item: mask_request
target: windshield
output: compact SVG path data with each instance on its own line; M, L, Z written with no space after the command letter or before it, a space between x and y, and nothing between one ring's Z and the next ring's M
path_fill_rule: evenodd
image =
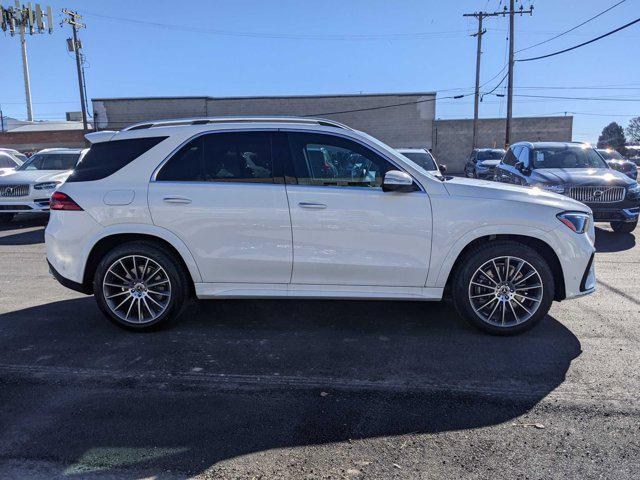
M624 159L620 153L615 150L613 150L597 149L598 153L606 160L622 160Z
M604 161L593 148L585 148L580 146L566 145L564 146L535 148L532 152L532 156L533 168L537 169L550 168L609 168Z
M481 161L486 160L501 160L504 155L505 151L500 149L493 149L489 150L479 150L477 154L477 160Z
M15 168L19 165L16 162L10 155L0 152L0 168Z
M24 163L18 170L22 171L29 170L70 170L74 168L79 159L80 153L37 153Z
M420 152L407 152L402 154L414 163L424 169L428 171L433 171L437 170L437 167L432 156L426 151Z

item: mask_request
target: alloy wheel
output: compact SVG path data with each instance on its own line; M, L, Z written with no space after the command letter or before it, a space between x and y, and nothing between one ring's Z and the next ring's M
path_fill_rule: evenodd
M502 256L491 259L480 266L472 275L468 291L470 304L478 317L483 321L491 325L499 327L510 327L523 323L533 316L541 304L543 295L543 284L539 272L528 262L520 258L509 256Z
M165 270L155 261L149 257L138 255L129 255L120 258L111 264L103 279L103 292L106 303L111 312L127 323L143 324L152 322L165 312L169 305L171 298L171 282Z

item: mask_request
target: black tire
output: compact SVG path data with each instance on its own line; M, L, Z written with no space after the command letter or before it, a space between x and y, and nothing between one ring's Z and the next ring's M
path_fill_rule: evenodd
M548 313L554 297L555 285L552 270L545 259L530 247L515 241L494 241L475 247L465 254L456 268L452 283L452 300L458 314L474 326L487 333L498 335L514 335L525 331L531 328L536 324ZM527 268L532 267L539 276L542 288L542 295L536 294L540 299L536 301L537 309L530 317L517 324L514 315L512 324L498 325L489 322L478 314L471 303L470 295L472 278L477 271L493 259L498 259L506 256L527 262ZM506 269L512 273L516 273L518 282L522 277L518 274L507 264ZM486 294L492 302L491 293ZM520 294L521 303L526 303ZM491 292L491 288L483 287ZM523 312L516 307L517 312Z
M15 215L14 213L0 213L0 223L8 223L12 221Z
M175 255L156 243L145 241L135 241L120 245L107 252L101 260L96 270L93 281L93 291L98 305L106 317L116 325L131 331L151 331L167 325L178 318L189 295L189 277L180 261L174 258ZM166 304L165 309L154 318L138 323L126 320L117 315L110 306L105 295L105 290L111 287L103 287L103 282L110 268L120 259L133 258L146 257L161 267L169 280L169 299ZM126 291L133 291L123 287L111 291L122 292L123 298L127 296ZM146 283L152 286L153 277ZM160 296L153 296L158 300L163 301ZM139 299L135 305L142 304ZM149 276L143 272L142 277ZM109 282L114 277L109 276ZM151 305L150 299L147 305ZM134 304L133 298L130 303ZM148 313L149 317L154 314ZM122 271L118 271L121 276Z
M637 220L634 222L611 222L610 224L613 231L617 233L630 233L634 231L638 224Z

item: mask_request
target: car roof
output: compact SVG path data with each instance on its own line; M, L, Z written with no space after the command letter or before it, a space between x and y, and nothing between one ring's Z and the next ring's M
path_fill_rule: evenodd
M47 149L43 149L36 152L36 154L45 153L49 153L70 154L74 154L81 153L82 149L62 148L49 148Z
M514 147L518 145L525 145L531 148L555 148L570 146L579 146L590 147L591 145L585 142L578 142L568 141L564 142L558 141L534 142L524 141L516 142L510 146Z
M234 116L228 116L226 117L204 117L155 120L142 122L125 127L122 131L126 131L146 129L158 127L176 126L188 126L214 124L236 124L241 123L280 124L306 124L326 126L341 128L351 130L351 128L339 122L322 118L304 117L270 116L244 116L240 117Z
M504 151L504 149L499 147L493 148L486 147L484 148L477 148L473 150L480 152L481 151Z
M427 148L396 148L395 150L401 153L422 153L427 152Z

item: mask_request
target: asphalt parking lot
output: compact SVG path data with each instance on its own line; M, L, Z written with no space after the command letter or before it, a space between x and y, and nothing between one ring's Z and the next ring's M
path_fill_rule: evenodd
M408 302L304 301L211 301L190 305L179 324L171 329L149 334L134 334L118 329L103 318L91 298L66 290L48 275L44 257L43 235L46 217L18 217L12 224L0 226L0 478L312 478L637 478L640 465L640 244L640 230L628 235L613 234L607 227L597 229L597 294L557 305L536 329L518 337L498 338L479 333L458 320L447 305Z

